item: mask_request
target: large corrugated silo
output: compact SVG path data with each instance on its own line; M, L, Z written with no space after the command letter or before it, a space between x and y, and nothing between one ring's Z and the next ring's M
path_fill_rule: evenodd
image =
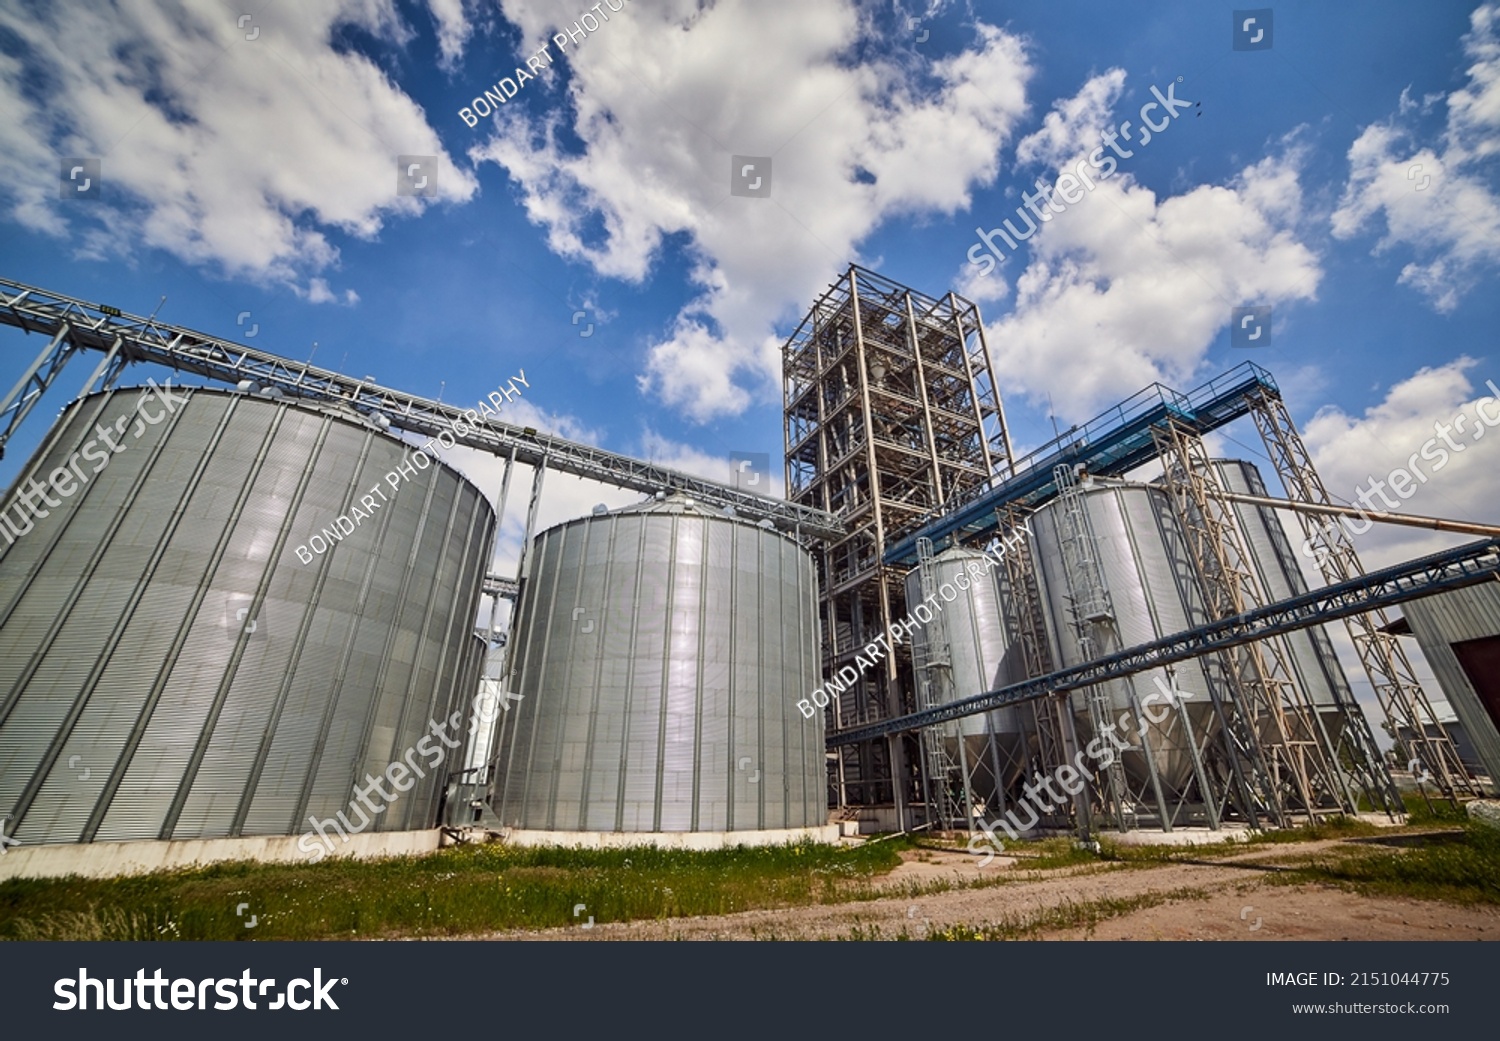
M1008 675L1008 645L1000 589L992 564L982 553L954 545L935 555L931 561L931 589L941 592L945 586L954 590L954 601L942 603L929 624L917 627L912 634L914 668L924 669L932 676L939 705L994 690L1026 677ZM1007 707L964 717L954 724L965 742L962 758L955 739L950 739L948 753L953 762L968 765L980 789L971 794L989 805L999 805L999 794L1019 779L1025 767L1025 735L1018 707ZM924 601L921 568L915 568L906 576L906 605L908 614ZM940 645L945 650L946 664L933 665L933 650Z
M494 529L494 512L475 487L444 464L430 464L391 485L385 475L400 472L408 447L351 412L226 391L136 388L95 393L70 405L25 470L17 492L46 511L0 547L0 811L14 817L13 833L25 844L289 835L308 832L315 817L330 840L303 846L308 853L338 847L338 833L432 828L453 750L431 730L461 739L472 691L462 680L477 674L471 627ZM52 484L51 505L37 497L30 479Z
M1324 626L1314 626L1283 635L1289 653L1287 664L1300 691L1318 709L1330 739L1336 743L1345 720L1340 706L1354 706L1353 693ZM1268 604L1308 592L1308 584L1275 509L1235 502L1232 507L1245 537L1245 546ZM1215 460L1213 464L1227 492L1264 497L1268 495L1259 470L1251 463L1239 460Z
M805 718L794 705L819 685L816 580L812 558L798 543L774 530L705 509L684 498L674 497L567 522L540 533L534 542L518 608L508 685L521 700L502 716L498 739L501 773L495 811L507 827L554 833L736 833L826 827L823 712Z
M1203 625L1206 619L1201 592L1186 543L1166 492L1150 487L1092 486L1077 489L1076 496L1091 526L1096 556L1112 609L1108 617L1092 627L1095 657ZM1191 745L1163 693L1175 690L1198 742L1219 731L1210 696L1210 683L1221 697L1227 697L1227 687L1217 668L1205 668L1203 659L1191 659L1168 669L1148 670L1108 684L1109 716L1136 749L1122 753L1123 768L1133 787L1140 791L1149 783L1149 770L1141 744L1136 707L1156 693L1147 715L1168 716L1159 724L1147 723L1156 772L1168 798L1185 792L1195 779ZM1084 663L1065 563L1064 546L1071 536L1066 511L1071 500L1062 496L1037 510L1028 521L1035 535L1034 549L1046 623L1059 669ZM1090 724L1083 691L1073 694L1074 711L1081 721L1080 733Z

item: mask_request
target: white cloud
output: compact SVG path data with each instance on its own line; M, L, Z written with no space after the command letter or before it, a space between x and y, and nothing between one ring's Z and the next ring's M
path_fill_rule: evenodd
M729 455L721 456L706 452L693 446L673 441L648 428L640 438L638 455L659 465L723 484L735 484L736 462ZM758 481L759 487L745 485L746 490L779 498L785 497L785 483L779 451L770 451L768 483Z
M428 0L428 8L434 22L440 53L440 66L450 71L455 68L464 51L465 46L473 30L465 15L464 0Z
M1331 222L1335 237L1349 239L1382 220L1386 230L1373 248L1376 255L1404 246L1417 258L1403 266L1397 281L1422 293L1439 313L1452 312L1485 271L1500 263L1500 204L1483 161L1500 150L1500 6L1489 4L1471 14L1471 30L1462 40L1470 62L1467 85L1447 96L1448 118L1441 149L1414 146L1410 134L1392 124L1367 126L1349 148L1350 176ZM1417 107L1404 90L1397 115L1407 115Z
M1162 197L1119 171L1042 225L1028 241L1031 261L1017 281L1016 309L993 327L989 342L999 376L1040 403L1050 391L1058 415L1078 422L1152 381L1180 384L1192 381L1208 350L1230 319L1233 306L1250 303L1275 305L1314 297L1322 274L1317 257L1298 240L1294 229L1301 210L1299 176L1304 151L1290 135L1279 153L1245 169L1226 186L1200 185L1178 196ZM1076 168L1077 156L1058 165Z
M268 7L241 27L234 7L155 0L140 3L0 8L0 30L18 43L0 62L0 180L13 217L25 226L51 235L74 235L81 257L132 256L144 244L239 277L291 286L311 300L353 299L309 277L337 266L339 252L327 235L330 230L370 239L390 214L416 215L432 200L396 194L396 154L444 155L437 136L418 107L368 58L331 42L338 28L351 26L398 47L412 38L390 0L314 0ZM90 155L102 159L104 198L95 203L64 203L56 198L59 158ZM439 199L467 200L478 187L473 175L448 163L438 179Z
M305 290L294 285L293 290L297 295L306 299L312 303L319 303L342 302L351 306L359 301L358 295L353 289L346 290L341 294L336 294L329 286L326 280L320 277L313 277Z
M1102 132L1113 127L1111 112L1123 89L1126 77L1124 70L1117 67L1091 78L1075 96L1057 101L1044 119L1042 128L1023 138L1017 144L1016 153L1017 163L1027 164L1040 162L1058 169L1077 156L1085 156L1100 145Z
M983 274L978 266L966 263L955 274L953 280L955 287L954 292L959 296L979 305L994 303L1006 299L1010 294L1010 284L998 273L998 268L990 270L988 274Z
M1500 385L1500 366L1470 374L1480 363L1464 355L1442 366L1425 368L1392 387L1382 401L1354 417L1334 407L1323 408L1304 426L1303 437L1324 484L1336 500L1358 504L1357 490L1366 490L1374 509L1390 509L1371 485L1372 479L1386 481L1395 468L1415 469L1426 477L1406 499L1384 492L1401 507L1393 511L1484 522L1500 516L1500 485L1492 479L1500 469L1500 428L1484 428L1474 404L1494 393L1486 384ZM1474 536L1453 535L1380 523L1354 539L1366 567L1383 567L1469 540ZM1449 434L1461 451L1449 451L1434 424L1452 425L1458 415L1466 417L1460 429ZM1500 406L1493 402L1483 406L1488 416L1500 415ZM1483 428L1480 439L1473 440L1474 431Z
M502 109L494 136L470 155L502 164L520 186L530 220L545 228L551 249L615 278L644 280L666 236L683 235L699 295L680 310L650 349L642 387L699 421L779 397L779 347L776 323L792 316L857 254L858 244L894 214L955 212L969 206L972 187L994 181L999 151L1025 107L1024 86L1031 72L1019 38L981 23L972 48L921 66L891 58L849 59L854 47L873 41L879 30L847 0L823 3L673 0L656 5L631 4L567 51L573 118L565 129L560 114L539 123ZM573 5L506 2L505 15L523 28L522 55L541 47L553 26L578 16ZM771 198L733 197L729 185L732 154L773 158ZM560 143L566 129L584 144L576 154Z

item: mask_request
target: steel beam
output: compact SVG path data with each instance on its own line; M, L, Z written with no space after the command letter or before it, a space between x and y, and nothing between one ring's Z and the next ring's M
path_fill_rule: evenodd
M276 387L288 396L338 404L368 416L384 415L394 429L431 436L447 432L463 445L523 463L646 493L673 489L716 507L732 507L740 517L771 520L780 530L801 538L835 539L844 536L843 522L824 511L772 498L495 419L488 419L465 435L453 428L463 417L463 409L294 361L234 342L0 278L0 323L57 338L21 382L38 380L48 358L54 359L47 383L70 350L110 351L120 340L120 353L131 362L152 363L230 385L249 380L264 388ZM0 454L17 420L16 416L0 435ZM28 409L45 386L21 399Z
M1489 539L1460 546L1246 612L1224 620L1127 649L1093 661L957 701L941 707L841 731L827 738L827 748L904 732L1142 672L1152 668L1233 648L1242 644L1336 620L1500 577L1500 540Z

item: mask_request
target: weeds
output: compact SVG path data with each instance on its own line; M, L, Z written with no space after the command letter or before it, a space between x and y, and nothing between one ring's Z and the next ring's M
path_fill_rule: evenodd
M662 850L649 847L609 850L510 847L501 845L455 847L424 856L371 861L328 860L318 864L261 864L242 862L113 879L14 879L0 882L0 938L68 940L221 939L309 939L455 935L496 930L567 926L591 916L598 922L727 914L744 910L842 901L873 893L872 880L896 866L908 840L843 848L811 843L711 851Z
M1274 880L1283 884L1318 882L1335 884L1364 894L1396 895L1461 904L1500 904L1500 832L1471 824L1463 830L1423 836L1410 848L1390 850L1363 848L1357 850L1341 849L1331 854L1317 856L1311 863L1297 866Z
M1051 930L1082 928L1091 932L1101 922L1147 908L1179 900L1206 899L1209 895L1201 889L1185 887L1169 891L1148 893L1126 898L1110 898L1079 902L1067 899L1061 904L1030 915L1007 915L998 922L979 925L929 926L926 939L934 941L981 941L1010 940L1034 937Z

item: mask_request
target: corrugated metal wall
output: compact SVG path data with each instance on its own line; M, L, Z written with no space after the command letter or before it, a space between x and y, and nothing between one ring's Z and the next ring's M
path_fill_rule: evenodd
M1080 493L1097 539L1098 558L1113 608L1113 625L1095 630L1105 643L1094 650L1097 655L1144 643L1206 623L1207 617L1201 588L1168 494L1155 488L1097 487ZM1085 661L1074 620L1065 571L1063 501L1054 499L1030 517L1048 635L1062 668ZM1230 696L1227 680L1216 656L1179 662L1171 669L1198 739L1219 730L1210 702L1210 684L1222 699ZM1183 790L1192 782L1192 763L1186 736L1169 722L1154 728L1152 742L1160 778L1170 789ZM1107 685L1113 714L1131 711L1131 689L1139 702L1159 690L1157 681L1171 690L1170 671L1155 668ZM1132 751L1122 754L1127 774L1136 782L1146 777L1143 757ZM1074 712L1087 728L1087 696L1082 690L1071 695ZM1121 730L1131 735L1130 723Z
M1492 779L1500 783L1500 732L1466 675L1451 645L1465 641L1500 636L1500 583L1489 582L1484 584L1410 601L1402 605L1402 610L1444 694L1466 731L1481 762Z
M353 420L279 401L216 390L174 391L188 400L167 410L147 388L95 394L71 404L24 473L43 477L71 463L86 482L0 554L0 808L15 816L14 834L29 843L297 834L309 830L307 817L332 818L349 807L354 785L385 771L427 732L430 720L466 710L471 695L459 680L474 671L471 626L494 530L493 511L475 488L450 468L432 465L395 493L382 479L402 462L403 443ZM368 831L432 827L443 778L429 773L375 817ZM328 551L302 564L295 549L356 505L377 484L389 499ZM98 448L103 429L116 429L117 455ZM108 463L76 465L91 443Z
M539 830L623 832L719 831L810 827L826 824L822 711L805 719L794 705L819 685L815 571L810 554L778 533L673 500L573 521L542 532L535 541L517 615L509 686L524 699L500 720L501 785L495 808L505 824Z

